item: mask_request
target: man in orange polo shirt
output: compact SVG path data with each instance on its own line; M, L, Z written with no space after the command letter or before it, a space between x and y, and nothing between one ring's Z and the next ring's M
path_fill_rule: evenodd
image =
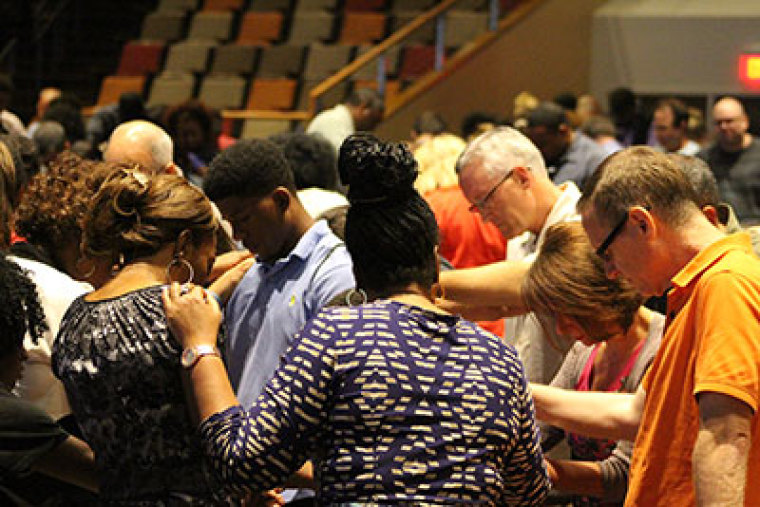
M629 148L609 158L591 177L578 206L586 232L605 263L609 277L623 276L631 281L644 296L658 295L668 290L668 326L660 349L638 392L632 395L600 393L575 393L537 385L532 388L539 418L572 431L593 436L635 440L626 506L740 505L760 506L760 264L745 233L725 236L700 212L692 186L668 157L646 147Z

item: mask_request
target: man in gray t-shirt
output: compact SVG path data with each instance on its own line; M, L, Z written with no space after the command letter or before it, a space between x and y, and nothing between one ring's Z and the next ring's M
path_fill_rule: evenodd
M749 121L742 103L733 97L724 97L714 104L713 113L716 141L697 155L707 162L715 175L723 200L731 205L740 221L746 224L760 222L760 141L748 132Z

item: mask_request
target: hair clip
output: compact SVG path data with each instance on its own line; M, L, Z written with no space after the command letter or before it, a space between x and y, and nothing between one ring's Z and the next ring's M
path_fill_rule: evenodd
M130 173L133 178L138 182L143 189L147 188L149 181L149 177L139 169L139 165L135 165L135 166Z

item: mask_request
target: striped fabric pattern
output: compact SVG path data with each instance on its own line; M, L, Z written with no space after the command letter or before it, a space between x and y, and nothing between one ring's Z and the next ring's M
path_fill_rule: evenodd
M215 469L225 481L242 489L263 490L280 484L308 459L313 459L320 484L318 499L321 505L349 503L524 505L540 505L548 488L531 401L521 364L514 349L468 321L392 301L381 301L360 306L326 309L304 326L261 396L248 412L237 406L212 416L201 424L202 439Z

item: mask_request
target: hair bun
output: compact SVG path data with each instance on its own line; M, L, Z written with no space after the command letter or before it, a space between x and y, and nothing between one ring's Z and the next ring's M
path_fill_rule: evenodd
M106 181L104 185L114 184L114 191L112 205L116 215L131 222L140 223L139 210L144 206L148 191L150 180L148 176L136 170L123 170L116 173L113 177Z
M342 183L349 186L348 199L352 204L365 204L403 199L414 193L413 183L418 173L416 161L406 146L400 143L386 143L367 133L360 133L349 136L341 145L338 163L339 171Z

